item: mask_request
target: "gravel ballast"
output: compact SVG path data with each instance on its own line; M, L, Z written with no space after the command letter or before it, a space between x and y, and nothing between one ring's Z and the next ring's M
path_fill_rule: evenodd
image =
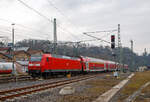
M94 78L79 82L67 85L67 86L71 86L71 87L75 88L75 93L71 95L60 95L59 92L61 89L62 88L66 86L56 87L58 88L50 89L45 91L30 95L28 95L24 97L18 98L12 101L17 102L90 102L94 100L100 95L107 91L117 84L122 80L126 78L129 74L125 73L127 74L120 75L122 76L120 78L116 78L111 75L113 74L107 73L101 76L97 76L96 78ZM37 82L39 81L35 82L33 83L39 83ZM26 83L25 83L26 85L28 84Z

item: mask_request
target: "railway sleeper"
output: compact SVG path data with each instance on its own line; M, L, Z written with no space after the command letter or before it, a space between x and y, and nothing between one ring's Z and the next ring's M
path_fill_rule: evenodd
M84 80L95 77L95 76L91 77L87 77L79 79L78 78L76 79L69 80L63 81L59 83L55 82L57 83L51 84L45 84L42 86L43 85L39 85L39 87L36 87L36 84L35 87L34 85L32 89L30 86L30 89L21 88L20 87L20 91L18 88L18 91L13 94L11 93L14 93L10 91L10 95L9 96L8 92L6 96L2 96L1 95L0 100L5 101L3 100L10 99L15 97L19 97L23 95L35 93L41 91L43 91L47 89L53 88L64 85L76 82ZM23 89L23 91L21 91L21 89Z

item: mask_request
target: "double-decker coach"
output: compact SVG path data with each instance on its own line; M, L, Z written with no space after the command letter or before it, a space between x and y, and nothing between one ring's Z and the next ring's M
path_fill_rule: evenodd
M101 59L98 59L90 57L83 57L82 55L81 59L82 57L83 61L85 68L84 67L85 70L83 71L89 72L102 71L103 71L107 70L106 65L106 61Z

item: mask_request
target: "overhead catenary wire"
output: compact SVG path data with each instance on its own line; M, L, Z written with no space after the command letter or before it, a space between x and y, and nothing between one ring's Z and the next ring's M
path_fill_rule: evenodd
M51 22L54 22L47 17L41 13L40 12L29 6L25 2L23 2L23 0L16 0L18 1L33 11L36 12L39 15L47 20ZM62 29L63 31L66 31L69 34L75 35L69 31L59 25L58 26L60 29ZM75 38L77 38L77 36L74 36ZM103 41L103 39L101 39L101 41ZM97 31L96 31L97 32ZM96 38L95 38L96 39ZM100 40L100 39L99 39ZM105 41L104 42L105 42Z
M53 21L49 19L49 18L42 14L38 11L31 7L21 0L16 0L18 1L28 8L36 13L45 19L51 22L52 24L53 22ZM67 34L71 34L76 38L78 37L74 35L76 34L71 33L71 32L64 28L59 25L57 25L60 29L65 30L63 31L69 33ZM17 24L15 23L16 26L18 25L23 27L26 28L34 30L33 29L33 28L28 27L21 24ZM8 20L2 19L0 17L0 20L2 20L6 22L13 23L14 23L14 22ZM35 31L40 32L42 31L35 30L34 28Z
M71 32L66 29L61 27L62 26L57 25L62 31L72 35L74 38L78 38L78 36L77 36Z
M49 4L50 5L58 11L61 15L67 17L63 14L65 13L63 13L53 4L51 0L47 0ZM67 18L68 20L68 17Z
M104 42L110 44L112 43L106 40L104 40L101 38L96 37L92 35L89 34L95 33L108 32L110 33L118 31L117 29L112 29L114 30L106 30L100 31L88 32L84 32L83 34L90 37L94 38L101 41L102 42ZM110 35L109 33L107 36ZM105 37L104 35L103 37ZM117 44L116 46L118 46Z
M45 38L49 35L45 34L43 35L39 35L37 36L34 32L34 34L31 32L21 32L23 31L19 29L15 29L15 33L18 37L18 35L21 36L30 36L32 39L32 37L36 37L40 38L40 39L44 37Z
M25 30L27 33L32 33L33 35L33 33L37 34L38 33L33 31L29 31L25 29L16 28L16 30L21 31L22 31L22 34ZM50 34L42 33L38 32L40 35L37 36L49 35Z
M82 40L74 42L68 41L70 42L64 42L67 43L78 43L91 41L95 41L96 40L94 39L99 40L103 42L103 39L102 38L106 37L112 34L111 33L111 32L115 32L117 30L113 29L115 30L106 30L102 31L90 32L85 32L88 33L95 33L106 32L104 33L109 32L108 34L101 37L101 39L97 39L97 37L93 39L89 40ZM91 36L90 35L90 37L91 37ZM105 41L106 41L106 40L105 39ZM108 41L108 43L109 43L109 42Z
M80 43L90 41L95 41L95 39L90 39L92 40L83 40L74 42L70 41L64 42L60 42L57 44L62 44L75 43Z
M105 35L101 37L102 38L100 39L96 39L97 38L86 40L82 40L74 42L69 41L67 42L63 42L66 43L79 43L84 42L95 41L95 39L97 40L103 41L101 40L103 38L111 34L110 32L108 35Z
M115 29L112 29L114 30L106 30L100 31L88 32L85 33L95 33L108 32L114 32L119 30Z
M32 37L36 38L40 38L41 40L42 37L47 38L48 35L41 35L37 36L34 34L30 32L26 32L26 33L23 32L18 29L15 29L15 34L17 38L19 35L21 37L34 38ZM2 36L6 35L5 36L9 37L10 35L11 33L12 35L12 32L8 30L5 30L1 31L0 29L0 35ZM21 34L22 35L20 35L20 34Z
M31 30L37 32L42 33L42 34L46 32L43 32L39 30L29 27L26 26L22 24L15 23L15 28L16 26L25 28L29 30ZM1 21L7 22L12 24L14 22L4 19L0 18ZM48 32L47 33L51 33L49 32ZM7 25L7 27L8 27L8 26Z
M92 36L88 34L85 35L92 37L93 38L95 38L94 39L86 40L82 40L74 42L70 41L66 42L61 42L57 44L63 44L76 43L80 43L84 42L95 41L96 38L97 42L98 41L104 42L110 44L111 42L101 39L103 38L110 35L111 33L110 32L115 32L117 30L108 30L106 31L98 31L101 32L109 32L108 34L103 36L100 38L95 37L96 36ZM92 33L91 31L90 33ZM89 32L88 31L88 33L89 33ZM85 34L85 33L84 32L84 34Z
M16 0L18 1L28 8L36 13L40 16L49 21L53 23L54 22L47 17L35 9L31 7L21 0Z
M96 32L112 32L117 30L108 30L108 31L96 31ZM98 39L96 37L94 37L96 39L101 41L103 41L108 43L111 43L105 40L107 40L99 39L99 38ZM94 40L85 40L85 41L82 40L81 41L77 41L77 42L94 41ZM29 37L30 36L31 39L33 36L31 37L30 35L27 34L31 34L31 33L26 33L26 34ZM11 31L7 30L7 32L10 32L6 34L11 34ZM71 34L71 32L68 31L68 33L70 33ZM18 36L21 36L21 35L17 34ZM64 31L64 29L60 27ZM18 28L16 33L18 32ZM5 21L8 21L8 20L5 20ZM90 32L90 33L93 33L93 32ZM45 35L48 35L48 34L45 34ZM92 37L91 34L90 37ZM106 36L101 37L102 38ZM4 33L6 33L5 31ZM20 33L22 33L21 31ZM109 35L111 34L109 33ZM89 32L86 32L89 33ZM107 36L109 36L107 35ZM76 38L75 36L74 36ZM6 30L5 30L6 31ZM33 34L32 34L33 35ZM89 36L89 35L88 35ZM42 36L43 37L43 36Z
M28 8L36 13L48 21L51 21L49 22L53 23L53 20L51 20L46 16L35 9L31 7L21 0L16 0L18 1ZM68 33L72 34L74 33L72 33L59 25L57 25L58 27L62 29Z
M74 43L80 43L84 42L95 41L95 39L98 41L98 40L103 41L102 38L107 37L105 36L107 35L105 35L100 38L102 39L97 39L97 38L87 40L82 40L74 42L70 41L62 43L61 44ZM111 34L110 32L107 36L110 35Z
M0 32L8 33L11 34L11 31L7 30L2 30L4 31L0 30Z
M35 9L31 7L21 0L16 0L18 1L29 9L33 11L38 14L38 15L42 17L46 20L52 23L54 22L51 20L46 16Z
M110 44L112 42L107 41L97 37L90 35L86 33L83 33L83 34L96 39L99 40L101 40L102 41Z
M77 42L84 42L91 41L95 41L96 37L95 39L87 40L82 40ZM102 35L101 39L96 39L102 41L104 40L100 40L103 38L110 35L111 33L108 34L103 36Z
M72 23L68 17L69 16L67 16L57 7L55 5L52 1L53 0L47 0L49 4L50 5L57 10L58 13L59 11L59 15L60 14L72 25L76 28L78 29L79 32L78 26L77 28L76 25Z
M25 29L15 28L15 32L17 36L18 36L18 35L20 36L27 35L33 36L31 35L36 36L35 33L36 35L36 33L32 31L23 32L26 31ZM7 35L9 32L9 35L12 33L11 30L7 29L2 29L1 33L2 31L2 35L4 33L5 35L7 31ZM45 33L44 35L42 32L42 35L37 35L42 37L45 36L49 36L49 35ZM39 33L41 34L40 31ZM20 34L22 35L20 35L18 34ZM20 33L18 33L18 32L19 32ZM27 34L24 34L25 33ZM33 35L33 33L34 33L34 34Z

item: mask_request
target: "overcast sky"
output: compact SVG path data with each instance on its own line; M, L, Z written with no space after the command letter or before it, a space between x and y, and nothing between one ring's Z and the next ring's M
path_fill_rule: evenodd
M58 30L58 40L63 41L77 41L81 40L94 39L81 34L84 32L90 32L117 29L117 24L121 24L121 38L123 46L130 47L130 40L132 39L134 42L134 52L141 54L144 50L145 47L150 54L150 0L21 0L31 7L35 9L40 13L50 19L48 20L45 18L40 16L36 13L21 3L17 0L0 0L0 36L8 36L11 40L11 22L15 22L15 42L24 39L42 39L53 40L53 25L51 21L53 18L57 18ZM97 37L110 41L110 34L117 34L117 31L112 33L103 33L91 34ZM87 42L89 43L99 45L110 45L103 42L97 41L92 42ZM10 21L8 22L4 20Z

